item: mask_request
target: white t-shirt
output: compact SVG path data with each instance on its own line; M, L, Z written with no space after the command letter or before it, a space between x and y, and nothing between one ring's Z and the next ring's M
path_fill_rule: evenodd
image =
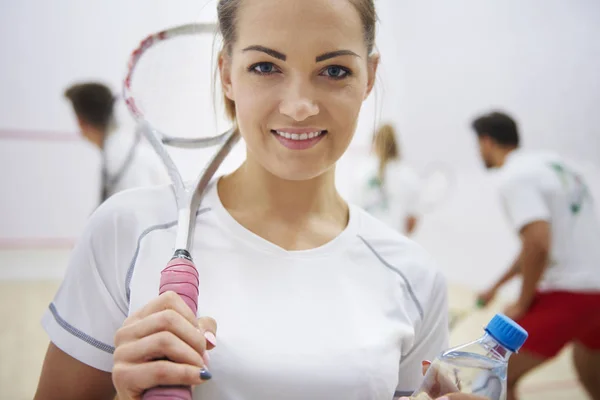
M282 400L356 400L373 399L390 400L394 394L409 394L422 381L421 362L433 358L448 346L447 291L444 278L436 269L427 253L417 244L390 229L357 207L351 206L349 225L337 238L318 248L300 251L287 251L247 230L225 210L213 183L199 209L191 253L200 275L198 316L211 316L217 320L217 347L211 351L210 369L214 379L196 387L193 398L207 400L277 399ZM161 271L172 256L177 216L173 192L166 186L136 189L116 194L97 209L73 252L64 281L43 319L43 325L53 343L74 358L103 371L111 371L113 365L114 335L125 319L157 296Z
M105 161L108 174L108 182L109 182L107 195L111 196L119 192L127 189L148 186L161 185L170 182L166 169L152 149L143 139L136 140L136 134L128 134L118 131L107 136L103 152L103 156Z
M378 219L384 222L394 229L402 233L406 233L406 219L410 216L418 216L419 210L420 178L414 170L403 163L395 161L390 162L386 165L384 183L380 181L378 174L378 160L371 160L364 170L359 187L358 202L365 210Z
M595 212L590 192L580 174L566 161L556 154L549 152L526 152L522 150L517 150L510 153L505 164L500 171L500 192L503 205L514 228L519 231L529 223L540 220L551 223L551 244L550 261L539 285L539 290L600 291L600 223Z

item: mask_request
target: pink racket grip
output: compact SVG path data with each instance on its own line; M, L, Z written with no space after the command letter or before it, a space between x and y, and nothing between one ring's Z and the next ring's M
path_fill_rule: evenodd
M195 315L197 312L197 306L199 291L199 276L196 268L192 260L185 258L173 258L167 265L167 266L161 273L161 277L159 289L159 295L168 291L172 291L180 295L184 301L190 308Z
M184 301L196 315L197 311L197 304L199 292L198 288L199 284L199 275L191 259L178 257L172 259L161 273L161 277L159 289L159 295L167 291L172 291L180 295ZM162 386L149 389L142 395L142 400L192 400L192 389L188 386Z
M152 388L144 392L142 399L145 400L193 400L192 392L191 387L183 386L171 386L167 387L158 387Z

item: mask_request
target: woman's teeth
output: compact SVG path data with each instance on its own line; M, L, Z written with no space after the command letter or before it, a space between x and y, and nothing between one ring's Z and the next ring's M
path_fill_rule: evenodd
M294 133L290 133L282 131L273 131L277 134L288 139L295 140L304 140L311 139L317 137L323 133L324 133L324 131L320 131L307 133L298 134Z

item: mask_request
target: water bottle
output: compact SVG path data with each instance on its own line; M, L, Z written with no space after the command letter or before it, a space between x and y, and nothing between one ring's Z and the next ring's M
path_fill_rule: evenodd
M487 326L484 335L476 341L452 348L444 352L435 359L430 366L420 386L413 394L411 399L418 400L432 400L447 394L459 392L473 394L493 400L506 400L506 386L508 359L512 354L517 352L528 337L528 333L511 319L501 314L496 314Z

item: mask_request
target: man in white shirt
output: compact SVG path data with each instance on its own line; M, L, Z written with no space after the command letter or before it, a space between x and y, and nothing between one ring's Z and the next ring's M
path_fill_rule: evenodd
M82 136L102 151L101 202L116 193L130 188L157 185L168 182L168 176L164 168L158 159L149 148L143 145L141 134L137 131L134 136L115 131L114 110L115 98L108 87L99 83L90 82L72 85L65 92L65 97L71 101Z
M495 112L477 118L473 123L473 128L478 135L481 155L487 168L500 168L500 183L499 188L502 204L511 223L520 236L522 249L513 265L488 291L479 296L480 303L488 304L500 287L517 275L522 275L522 288L517 302L506 309L505 314L514 319L529 332L529 337L521 352L511 357L508 372L508 400L516 399L515 387L520 378L534 368L557 355L566 344L574 343L574 363L581 382L593 399L600 400L600 223L596 215L590 193L581 175L560 156L550 152L532 152L519 149L519 137L517 125L511 117L502 113Z

